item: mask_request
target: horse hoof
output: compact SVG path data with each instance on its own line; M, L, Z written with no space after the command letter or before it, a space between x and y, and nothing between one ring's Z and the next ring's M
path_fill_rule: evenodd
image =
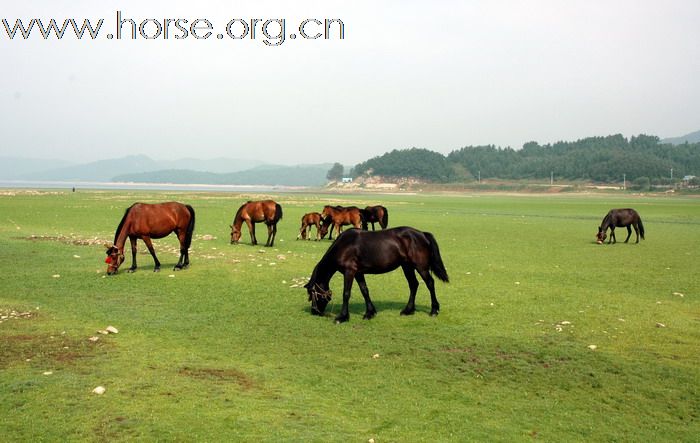
M160 268L154 268L154 271L152 272L160 272Z
M403 309L400 313L400 315L404 316L408 315L412 315L415 313L415 309Z
M375 317L376 316L376 312L373 312L369 313L365 313L363 317L364 320L369 320Z
M431 317L435 317L438 316L439 311L432 311L430 314Z
M130 268L125 272L129 273L133 273L137 270L134 268Z

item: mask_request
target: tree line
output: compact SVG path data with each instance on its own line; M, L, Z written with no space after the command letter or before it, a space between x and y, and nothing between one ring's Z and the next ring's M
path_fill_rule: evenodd
M557 179L605 182L622 182L624 176L630 182L637 180L647 180L652 183L659 183L689 175L700 175L700 143L686 143L678 145L662 143L657 136L641 135L626 138L618 134L601 137L591 137L575 141L541 145L535 142L526 143L522 149L502 148L492 145L464 147L451 152L446 156L428 149L416 148L392 151L357 164L350 173L354 176L375 175L390 177L413 177L428 181L444 183L470 181L478 179L549 179L553 174Z

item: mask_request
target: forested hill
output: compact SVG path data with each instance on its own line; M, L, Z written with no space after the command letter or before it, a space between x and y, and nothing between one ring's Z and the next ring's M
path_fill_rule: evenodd
M446 182L468 180L479 176L483 178L516 179L549 178L552 173L559 179L610 182L621 181L624 174L629 181L641 178L653 180L669 177L672 169L674 177L689 175L700 176L700 143L686 143L679 145L661 143L658 137L641 135L627 139L620 134L602 137L591 137L572 142L559 142L552 144L540 145L535 142L526 143L521 150L492 146L469 146L451 152L447 156L425 149L396 150L368 160L355 166L354 175L358 176L368 173L375 175L394 177L413 177L436 182Z

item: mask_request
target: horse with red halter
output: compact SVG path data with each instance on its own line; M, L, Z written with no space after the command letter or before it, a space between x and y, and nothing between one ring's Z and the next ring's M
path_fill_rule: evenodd
M317 231L316 240L320 240L321 238L320 231L321 233L321 214L317 212L312 212L306 214L302 216L301 221L301 225L300 232L297 238L298 239L310 240L311 227L315 226Z
M338 323L349 321L348 304L354 279L357 283L365 300L366 310L363 319L370 319L376 315L376 310L370 298L365 279L365 274L380 274L392 271L401 266L410 290L408 302L400 315L412 315L415 311L415 297L419 284L414 271L417 271L427 286L431 297L431 316L438 315L440 306L436 297L432 272L436 277L445 282L449 281L440 253L437 242L432 234L409 227L400 227L379 231L364 231L357 229L351 229L339 235L315 267L309 281L305 286L308 293L312 314L322 316L332 296L328 283L336 272L342 273L344 278L343 302L341 310L334 320Z
M363 230L368 230L368 223L372 223L372 230L375 231L375 222L379 222L381 229L386 229L388 225L388 211L385 207L380 205L375 206L368 206L361 210L362 216L363 216L362 227Z
M606 232L610 227L610 237L607 244L616 243L615 230L616 227L626 227L627 231L627 237L624 243L627 243L631 235L631 227L634 228L636 236L636 243L639 243L640 234L642 239L644 239L645 230L641 219L638 213L634 209L628 208L622 209L613 209L608 212L604 218L596 236L597 243L602 245L607 236Z
M277 229L277 224L283 215L281 206L273 200L263 200L261 201L248 201L241 206L236 213L233 222L230 226L232 230L231 233L231 245L240 241L242 225L245 222L249 229L251 240L253 245L257 245L257 241L255 233L255 223L262 223L267 224L268 236L265 247L273 247Z
M132 265L127 272L134 272L137 267L136 257L137 249L137 240L142 238L155 262L154 272L158 272L160 268L160 263L155 253L151 239L164 238L174 231L177 236L180 244L180 257L174 269L179 270L189 266L188 250L191 244L195 221L195 213L192 206L174 202L156 204L136 203L129 207L122 218L115 233L114 243L106 251L107 257L105 261L108 265L107 274L111 275L117 273L118 269L125 259L124 255L126 238L130 239L132 254Z
M333 227L339 235L342 231L342 226L351 225L356 228L360 228L362 223L362 217L361 210L355 206L351 206L347 207L326 205L321 214L323 221L321 228L321 238L324 238L327 233L329 233L329 240L332 240Z

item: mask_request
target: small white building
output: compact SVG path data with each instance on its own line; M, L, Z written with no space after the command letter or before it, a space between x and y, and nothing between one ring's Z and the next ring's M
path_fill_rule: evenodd
M353 181L354 180L350 177L343 177L342 179L342 183L352 183Z

